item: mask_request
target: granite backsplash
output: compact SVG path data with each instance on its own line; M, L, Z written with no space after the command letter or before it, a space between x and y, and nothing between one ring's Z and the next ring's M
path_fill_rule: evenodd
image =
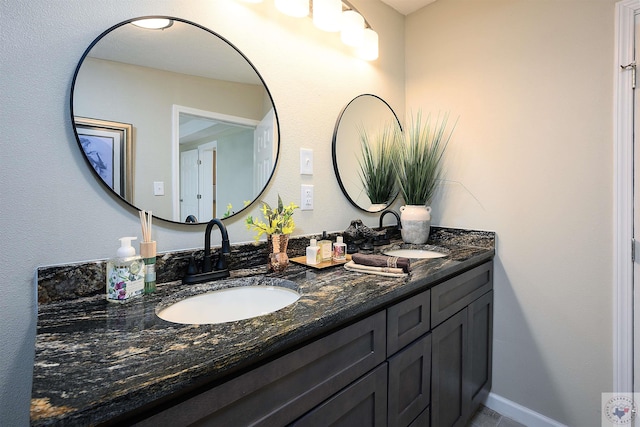
M106 259L55 266L45 266L37 268L38 303L42 304L91 296L105 292ZM495 232L475 231L432 226L428 244L446 244L451 241L468 246L487 248L493 247L495 242ZM203 257L204 249L158 253L156 263L157 283L163 283L181 280L188 265L189 257L193 255L199 263ZM268 254L266 241L255 243L232 245L231 254L227 258L230 270L253 268L264 266L265 274ZM291 238L288 247L288 257L303 256L311 238L320 239L321 235L296 236ZM340 233L332 233L328 235L333 242ZM214 248L211 253L217 255L219 248Z

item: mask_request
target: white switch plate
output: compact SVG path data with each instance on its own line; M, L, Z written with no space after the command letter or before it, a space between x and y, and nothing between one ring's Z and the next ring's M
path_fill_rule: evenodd
M301 210L313 210L313 185L307 184L301 184Z
M313 175L313 149L300 148L300 174L307 175Z
M154 196L163 196L165 195L164 188L164 182L158 182L154 181L153 184L154 192Z

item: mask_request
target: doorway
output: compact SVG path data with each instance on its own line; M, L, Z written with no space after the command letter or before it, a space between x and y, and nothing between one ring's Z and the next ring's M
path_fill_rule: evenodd
M636 106L637 102L634 91L636 44L640 49L640 43L636 43L636 17L640 10L640 0L622 0L616 4L616 37L614 122L614 279L614 331L613 335L614 365L613 391L618 393L640 391L640 365L634 356L640 353L640 316L634 314L640 314L639 292L635 292L634 301L634 281L638 290L640 285L640 253L636 248L640 248L635 237L640 237L640 133L634 133L634 127L640 124L633 116L640 116L640 105ZM634 150L638 157L635 161L638 171L638 185L634 186ZM636 419L636 427L640 420Z

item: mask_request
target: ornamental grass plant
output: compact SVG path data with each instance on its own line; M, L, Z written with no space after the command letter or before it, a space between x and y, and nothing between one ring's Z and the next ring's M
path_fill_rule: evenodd
M439 117L433 122L430 114L423 123L422 113L418 112L416 116L411 118L411 123L404 131L397 125L395 129L395 147L392 161L397 178L399 190L406 205L427 205L431 201L442 174L442 162L446 148L455 128L455 125L447 132L448 114Z
M372 204L386 204L392 201L397 194L396 175L393 165L394 149L395 151L394 137L395 135L393 126L385 126L374 138L370 138L367 132L363 127L359 129L361 148L361 159L357 158L360 167L359 176L364 189Z

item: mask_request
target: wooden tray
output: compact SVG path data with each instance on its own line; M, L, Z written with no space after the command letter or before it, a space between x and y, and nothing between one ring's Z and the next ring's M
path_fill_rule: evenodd
M351 261L351 255L347 254L346 256L346 260L342 261L333 261L335 260L325 261L314 265L306 263L306 256L301 256L288 259L292 262L316 269L323 269L340 265L342 265L350 261Z

